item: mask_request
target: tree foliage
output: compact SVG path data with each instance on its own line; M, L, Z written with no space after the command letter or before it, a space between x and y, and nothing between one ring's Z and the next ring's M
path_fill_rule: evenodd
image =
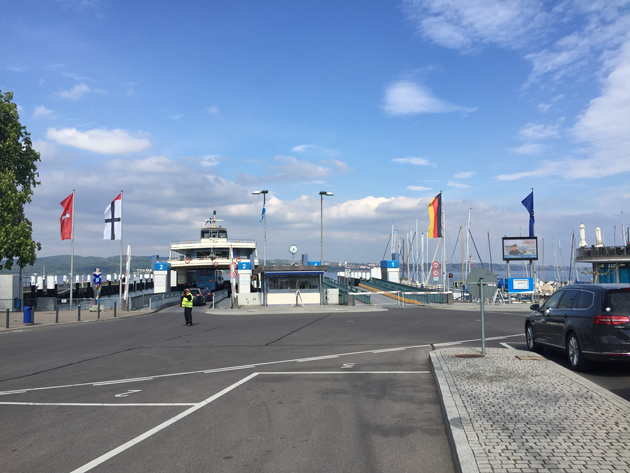
M36 164L40 159L39 154L33 149L30 135L20 123L17 105L12 102L13 95L10 91L3 94L0 90L0 269L4 268L9 269L13 266L15 258L18 266L22 268L35 262L37 250L41 250L41 244L32 240L32 223L25 217L24 210L25 204L30 203L34 188L39 184Z

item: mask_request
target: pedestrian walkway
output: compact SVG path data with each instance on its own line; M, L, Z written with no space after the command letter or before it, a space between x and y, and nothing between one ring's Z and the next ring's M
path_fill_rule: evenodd
M506 349L487 349L484 357L480 348L449 348L433 351L430 356L442 403L447 433L450 437L453 458L462 473L523 473L527 472L546 473L595 473L630 472L630 403L574 373L532 352Z

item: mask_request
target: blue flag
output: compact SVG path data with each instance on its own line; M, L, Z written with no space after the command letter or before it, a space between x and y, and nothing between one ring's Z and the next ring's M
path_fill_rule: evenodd
M534 216L534 196L532 191L522 202L522 203L528 211L530 215L529 228L529 237L534 237L534 225L535 221Z
M263 220L265 212L265 202L263 205L261 216L260 222L259 222L260 224Z

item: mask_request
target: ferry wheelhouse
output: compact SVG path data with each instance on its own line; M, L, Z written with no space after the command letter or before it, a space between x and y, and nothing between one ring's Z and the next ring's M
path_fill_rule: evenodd
M229 241L227 228L215 226L218 220L214 218L206 220L206 226L200 230L200 240L193 240L175 241L171 243L169 261L172 271L177 271L177 284L180 289L184 286L197 286L205 293L223 289L224 285L224 273L235 270L230 266L236 262L245 261L250 262L252 268L257 267L258 263L256 241L242 239ZM229 281L227 273L225 279Z

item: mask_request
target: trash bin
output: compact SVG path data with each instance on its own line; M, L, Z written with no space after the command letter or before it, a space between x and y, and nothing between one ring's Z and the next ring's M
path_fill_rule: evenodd
M19 310L21 307L21 300L19 298L15 298L14 301L14 309Z
M24 306L24 310L23 323L26 324L30 324L34 321L33 320L32 308L28 306Z

